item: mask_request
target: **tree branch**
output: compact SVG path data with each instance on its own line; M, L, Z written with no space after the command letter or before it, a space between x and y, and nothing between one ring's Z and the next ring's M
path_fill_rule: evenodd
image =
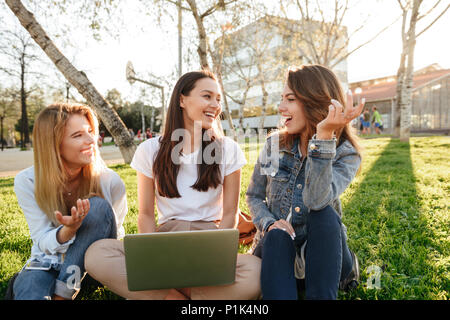
M201 20L202 19L210 15L216 11L221 5L220 1L216 4L215 4L204 12L204 13L200 15ZM224 8L228 5L237 1L238 0L231 0L227 2L223 2L223 4L222 4Z
M416 38L422 34L432 26L437 20L441 18L450 7L450 3L441 13L441 14L436 17L429 25L416 35Z
M174 1L170 0L164 0L175 5L178 7L178 3ZM183 6L181 6L181 9L187 11L191 11L191 9Z
M377 33L376 35L367 41L363 43L351 51L346 54L330 66L332 68L335 66L350 55L357 50L362 47L373 41L375 39L382 33L385 31L397 21L401 16L399 16L390 24ZM336 54L332 59L338 56Z
M417 21L421 20L423 18L432 12L439 4L441 0L438 0L430 10L426 13L420 16L418 16Z

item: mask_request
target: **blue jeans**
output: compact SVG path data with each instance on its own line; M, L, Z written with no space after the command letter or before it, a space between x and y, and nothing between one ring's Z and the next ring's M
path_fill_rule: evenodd
M90 209L77 232L75 240L66 251L63 263L47 271L41 270L29 270L23 269L15 280L13 288L15 300L48 300L55 294L67 299L71 299L79 292L81 281L85 274L84 261L85 252L92 243L98 240L108 238L116 238L116 226L115 217L110 205L106 200L98 197L89 198L90 204Z
M307 243L305 251L305 298L317 300L323 299L330 300L335 300L337 296L339 281L344 279L350 274L353 262L341 226L341 221L335 210L331 206L327 207L319 211L309 211L307 218ZM297 286L301 283L294 277L294 264L296 253L294 243L288 233L279 229L273 229L265 235L255 251L255 255L259 255L262 259L261 272L261 286L263 299L272 300L298 300Z

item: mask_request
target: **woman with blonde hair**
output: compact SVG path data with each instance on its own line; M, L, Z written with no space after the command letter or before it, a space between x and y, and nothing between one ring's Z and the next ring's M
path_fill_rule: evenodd
M123 237L124 231L122 226L127 210L125 186L118 174L104 165L97 146L98 136L98 121L94 113L89 107L79 104L58 103L49 106L40 112L35 122L33 133L34 155L34 165L22 171L15 177L14 188L19 204L23 211L28 224L32 241L31 257L16 278L13 285L14 299L34 300L39 299L74 299L80 289L80 283L85 274L84 255L90 244L99 239Z
M355 176L360 166L361 157L356 137L350 128L350 122L360 114L364 105L364 98L358 106L353 106L351 91L345 96L336 75L328 68L318 65L304 65L298 68L289 68L279 107L284 126L277 132L269 136L260 157L255 166L247 192L247 202L258 230L257 243L254 254L262 258L261 269L261 286L263 299L298 299L298 289L305 285L306 299L336 299L338 289L348 289L357 284L359 273L358 261L355 254L348 250L346 229L341 220L342 210L339 198Z

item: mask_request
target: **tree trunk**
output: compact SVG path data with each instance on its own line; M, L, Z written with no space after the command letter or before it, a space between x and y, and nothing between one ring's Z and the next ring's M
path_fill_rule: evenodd
M223 84L222 77L221 73L220 72L217 74L219 82L223 95L223 99L225 107L226 115L227 120L230 128L230 130L233 134L233 138L236 142L237 140L237 136L236 132L232 119L231 113L229 109L228 101L226 96L225 91Z
M199 13L195 0L187 0L192 12L197 25L197 29L199 38L199 45L197 51L199 56L201 68L204 69L209 69L209 66L207 57L208 47L206 30L205 29L202 18Z
M211 59L212 57L214 71L218 79L219 84L223 95L223 100L225 108L225 116L228 122L231 133L232 132L234 141L237 141L237 136L235 128L233 123L231 114L228 103L226 92L223 83L222 74L221 70L222 70L223 57L224 51L224 45L225 33L223 33L222 36L221 52L218 60L216 56L210 50Z
M263 127L264 129L264 124L265 120L267 103L268 97L268 93L266 89L265 88L265 82L264 75L262 72L262 68L261 63L262 62L258 63L258 68L260 79L262 94L262 98L261 115L258 130L259 128L259 132L262 132Z
M409 42L408 51L408 58L405 79L402 90L401 97L401 103L399 104L399 108L401 113L400 118L401 118L400 125L400 140L408 143L410 136L411 125L412 103L413 75L414 51L416 42L415 37L415 26L414 31Z
M404 48L401 54L400 64L399 68L397 72L397 76L396 99L396 106L394 114L394 136L397 138L401 137L400 136L400 127L401 117L400 106L402 102L401 97L402 99L402 89L405 81L406 63L406 48Z
M264 127L265 118L266 114L267 103L268 97L268 93L265 89L265 85L263 80L261 83L262 93L262 100L261 115L259 125L259 130L262 130Z
M414 53L416 42L416 25L419 12L419 8L423 0L414 0L410 20L408 31L405 35L402 29L403 49L401 60L401 64L399 68L399 76L397 86L397 113L396 118L400 117L399 136L401 141L409 142L411 126L412 100L413 79L414 65ZM404 18L406 13L404 12Z
M248 93L249 89L250 91L250 86L247 82L247 86L245 91L244 92L243 98L239 106L239 127L241 131L241 132L245 132L244 125L243 126L244 112L244 108Z
M145 123L144 106L144 105L142 102L140 107L141 115L141 121L142 131L144 138L143 140L146 140L146 136L145 131L146 133ZM163 132L162 130L161 132Z
M403 14L402 15L402 25L401 29L402 45L402 50L401 54L400 63L397 73L396 98L396 102L394 116L394 137L398 138L400 137L401 117L401 111L400 106L402 103L402 91L404 86L406 70L406 62L408 43L407 44L408 35L405 29L406 25L407 16L408 12L407 9L402 7Z
M130 163L136 149L130 134L117 113L100 94L88 79L84 72L77 70L70 62L59 50L51 40L41 26L35 19L32 13L27 10L23 5L20 0L5 0L8 6L19 20L22 25L29 33L34 40L42 49L64 76L80 93L95 110L108 130L112 135L116 143L119 147L122 155L126 163Z
M27 95L25 91L25 53L23 52L20 60L21 66L21 72L20 76L21 84L20 94L21 100L21 148L29 150L30 146L29 129L28 125L27 102L26 104Z
M3 129L3 121L5 117L3 116L1 116L0 119L0 133L1 137L0 135L1 147L1 151L3 151L4 147Z

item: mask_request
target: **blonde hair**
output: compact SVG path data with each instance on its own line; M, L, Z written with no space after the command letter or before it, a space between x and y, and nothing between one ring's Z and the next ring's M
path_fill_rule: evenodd
M55 226L60 225L55 217L54 213L57 209L64 215L69 214L69 209L73 204L67 207L63 197L64 188L69 178L69 176L64 166L60 151L60 147L64 136L64 131L70 116L76 114L85 116L94 132L94 140L98 141L98 121L96 116L92 109L87 106L80 104L56 103L47 107L39 113L34 125L33 133L35 188L34 192L37 203L44 213L45 213ZM76 198L84 199L94 196L104 197L100 185L100 172L106 167L100 156L97 143L94 143L94 150L93 161L82 168L82 176L80 184L75 192Z

